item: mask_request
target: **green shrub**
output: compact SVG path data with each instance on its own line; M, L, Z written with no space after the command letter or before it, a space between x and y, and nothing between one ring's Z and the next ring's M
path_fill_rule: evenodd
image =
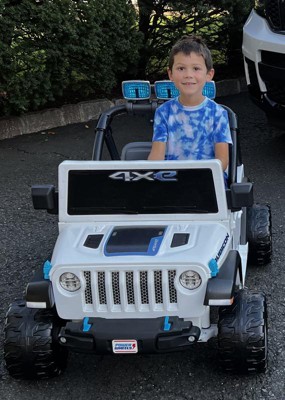
M127 69L135 66L138 55L139 40L140 36L135 26L135 13L134 9L128 0L21 0L0 0L0 111L2 115L13 114L40 109L47 104L63 101L68 95L68 100L83 99L89 96L100 97L103 93L108 94L116 84L121 74Z
M137 9L133 7L131 0L0 0L0 116L36 110L52 105L109 95L122 79L140 78L159 79L165 73L168 56L172 44L184 34L196 33L202 35L206 40L213 54L215 65L220 64L237 66L242 70L241 44L242 40L242 26L255 0L182 0L176 1L154 0L137 0ZM220 69L224 75L225 68Z

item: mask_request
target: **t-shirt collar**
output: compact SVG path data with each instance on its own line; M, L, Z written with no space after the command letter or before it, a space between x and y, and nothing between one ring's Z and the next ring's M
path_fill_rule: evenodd
M185 110L192 111L196 111L205 106L205 105L208 101L209 100L206 96L204 99L199 105L193 106L185 106L181 104L179 100L179 95L176 99L179 104L179 106Z

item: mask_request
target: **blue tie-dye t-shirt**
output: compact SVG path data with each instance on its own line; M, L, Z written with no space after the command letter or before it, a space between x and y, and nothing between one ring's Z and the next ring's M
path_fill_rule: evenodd
M156 110L154 122L154 126L153 141L166 142L166 151L165 160L179 160L188 159L192 160L211 159L215 158L215 144L221 142L232 143L227 111L211 99L207 98L199 105L194 107L186 107L179 102L178 97L164 103Z

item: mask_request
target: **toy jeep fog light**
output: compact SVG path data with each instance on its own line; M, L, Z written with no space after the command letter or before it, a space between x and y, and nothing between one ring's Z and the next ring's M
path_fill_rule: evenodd
M72 292L76 291L80 289L81 285L79 278L74 274L69 272L65 272L67 273L64 273L60 276L59 281L62 288L68 291Z
M201 277L197 272L190 270L189 270L182 273L179 278L180 284L185 288L191 290L195 289L199 287L202 281Z

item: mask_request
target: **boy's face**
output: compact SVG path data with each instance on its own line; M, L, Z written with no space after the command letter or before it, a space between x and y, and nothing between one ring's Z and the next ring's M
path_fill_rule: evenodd
M204 57L193 52L187 55L182 52L178 52L174 57L174 63L172 69L168 69L169 79L173 81L175 85L180 92L180 102L184 105L194 106L199 104L203 101L204 97L201 93L206 82L212 80L214 74L214 70L207 71Z

